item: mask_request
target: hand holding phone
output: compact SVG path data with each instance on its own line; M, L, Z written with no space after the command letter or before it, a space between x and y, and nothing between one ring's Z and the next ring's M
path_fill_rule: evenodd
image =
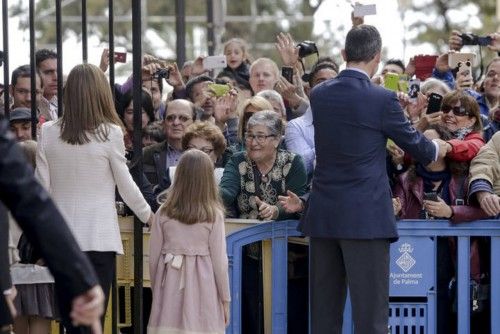
M431 93L429 97L428 104L426 112L426 114L432 114L440 111L441 110L441 106L442 100L443 99L442 95L435 93Z
M434 191L430 192L424 192L423 197L424 200L437 202L439 201L437 195L438 194Z

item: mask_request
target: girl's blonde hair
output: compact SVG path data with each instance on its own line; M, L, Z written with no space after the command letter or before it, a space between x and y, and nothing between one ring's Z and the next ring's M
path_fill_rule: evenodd
M62 117L59 121L61 125L61 139L66 142L73 145L82 145L91 141L89 134L94 136L101 141L107 141L110 129L108 125L113 124L119 125L123 130L123 125L115 109L110 86L104 74L97 66L90 64L80 64L73 68L67 78L64 89L63 100L64 111Z
M176 168L174 181L170 188L158 196L161 197L166 193L166 199L159 209L162 214L186 224L194 224L200 222L214 222L217 216L222 214L224 210L220 197L214 174L214 164L207 154L196 149L192 149L183 153Z

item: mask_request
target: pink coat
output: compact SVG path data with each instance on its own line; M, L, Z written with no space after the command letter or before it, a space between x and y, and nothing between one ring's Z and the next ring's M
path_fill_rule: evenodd
M148 326L148 334L225 333L223 306L223 301L230 301L230 295L224 223L222 211L215 222L204 222L188 225L162 215L158 212L155 217L151 233L150 244L150 273L153 296L152 308Z

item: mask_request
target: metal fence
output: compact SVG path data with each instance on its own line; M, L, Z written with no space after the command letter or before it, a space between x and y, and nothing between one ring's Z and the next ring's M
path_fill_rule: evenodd
M492 334L500 334L500 220L487 220L453 225L446 221L407 220L398 222L400 241L391 245L391 268L390 297L426 297L417 303L413 302L404 303L404 299L399 298L398 302L390 302L390 333L436 333L436 304L435 295L436 269L439 264L435 262L436 248L436 236L457 237L457 326L459 334L470 334L470 315L471 299L469 286L470 282L470 238L478 236L487 237L491 240L491 270L490 274L491 288L491 322L490 326ZM227 242L232 301L231 306L232 321L225 333L241 334L242 326L242 316L241 312L242 296L241 284L242 272L242 247L251 243L268 240L271 245L272 270L267 274L272 276L271 326L270 332L277 334L287 333L287 286L288 246L289 238L302 236L297 230L297 221L278 221L258 225L241 230L228 235ZM353 334L353 326L349 301L347 301L344 316L344 334ZM397 281L398 271L402 271L412 279L405 282Z
M136 167L134 171L139 175L143 174L142 162L141 117L142 113L141 100L142 95L141 80L142 57L141 38L142 34L141 11L141 0L131 0L132 16L131 29L133 33L132 43L133 63L133 102L134 116L133 120L134 128L133 141L134 147L132 160ZM10 77L9 59L20 56L15 50L9 50L9 0L2 0L3 69L4 73L3 79L4 87L4 108L5 116L8 120L10 109L9 87ZM36 82L35 78L36 72L35 52L37 48L35 35L36 31L35 0L29 0L29 37L30 49L29 62L31 69L31 102L32 124L32 137L36 138L37 123ZM62 5L66 2L58 0L54 0L55 10L57 67L57 84L58 116L63 114L63 57L63 31L62 26L64 19L62 12ZM143 250L142 241L142 224L136 217L134 229L135 233L134 253L138 256L134 257L135 264L134 305L142 305L142 284L143 278L142 254ZM175 0L176 14L177 43L176 48L178 62L183 63L185 59L185 6L183 0ZM109 75L111 88L115 86L114 49L114 0L108 0L108 32L109 54ZM88 59L87 5L87 0L79 0L81 4L81 20L82 60L85 64ZM133 325L135 334L143 333L143 322L142 307L134 307ZM113 307L112 322L113 334L117 331L117 322L116 307ZM116 293L112 293L112 305L116 305ZM214 29L211 25L207 24L209 32ZM142 181L142 177L136 177L137 180Z

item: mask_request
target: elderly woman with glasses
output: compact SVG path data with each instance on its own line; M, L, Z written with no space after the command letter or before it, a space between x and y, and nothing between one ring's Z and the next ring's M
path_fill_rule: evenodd
M208 155L214 164L214 172L218 184L220 182L225 165L232 153L232 152L227 149L225 137L217 126L209 122L197 121L187 127L182 138L182 148L184 152L191 149L196 149L202 151ZM167 168L165 175L159 184L155 187L154 191L156 195L169 188L175 176L176 166L171 166Z
M281 220L294 217L295 213L286 213L278 200L278 196L285 195L289 190L301 196L306 190L307 174L301 156L279 148L284 129L281 116L271 109L253 113L246 123L244 137L246 151L235 153L226 165L220 185L220 192L229 216L246 219ZM259 274L262 261L260 243L254 243L244 247L242 291L244 290L242 304L242 323L243 333L260 333L263 325L262 294L262 275Z
M271 220L291 218L291 215L286 213L278 201L278 195L286 195L287 189L299 195L305 194L306 188L307 176L302 158L290 152L278 149L283 133L284 127L280 115L273 111L267 110L254 113L248 120L244 137L246 152L235 153L226 165L220 186L221 194L226 208L235 208L237 212L236 217L241 218Z
M441 117L442 122L448 130L452 133L453 139L447 141L447 157L452 160L462 162L470 162L477 154L479 150L485 143L482 136L482 124L479 106L474 98L461 90L453 91L444 96L441 109L443 113Z

